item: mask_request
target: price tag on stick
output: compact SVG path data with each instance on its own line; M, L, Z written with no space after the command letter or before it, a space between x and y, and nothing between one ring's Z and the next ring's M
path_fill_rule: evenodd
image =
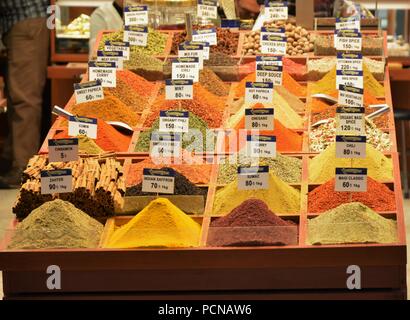
M261 52L263 54L265 54L286 55L287 47L287 38L286 36L276 35L264 35L264 36L260 38Z
M366 158L366 136L346 136L336 135L336 158L351 158L349 159L358 158Z
M136 5L134 6L126 6L124 9L124 22L125 26L147 25L148 25L148 6L144 5Z
M217 1L213 0L198 0L197 5L197 16L201 18L208 19L216 19L218 18L217 9Z
M256 56L256 68L260 65L275 65L284 67L283 66L283 56Z
M363 107L364 103L364 97L363 99L364 90L360 88L352 87L353 86L340 85L339 88L339 92L338 101L340 106L357 107L359 108Z
M88 137L92 139L97 139L97 119L84 117L75 116L71 116L69 119L68 135L71 136L75 137L81 135L83 135Z
M273 83L274 86L281 86L282 84L282 66L274 65L263 65L259 64L258 66L257 64L256 77L256 81L258 82Z
M95 101L104 99L104 92L100 80L95 80L97 81L93 81L82 83L74 84L74 91L76 99L76 103L79 104L81 103Z
M238 190L252 190L265 189L269 189L269 166L260 166L258 167L238 167Z
M163 132L182 133L187 133L189 130L189 111L177 111L168 110L166 111L160 111L160 118L159 131Z
M337 70L336 75L336 89L339 89L340 85L350 86L358 88L364 88L363 77L363 71L345 70Z
M266 158L276 158L276 136L258 135L247 135L247 146L248 156L255 158L263 157Z
M58 170L41 171L41 194L67 193L72 192L72 169L62 169Z
M360 19L358 16L354 16L352 17L342 17L336 18L336 22L335 27L336 31L345 30L356 30L360 31L361 29L361 24Z
M178 55L181 59L186 57L191 58L191 57L198 58L199 65L199 69L203 69L204 46L200 44L194 44L191 42L187 42L180 44L178 48Z
M193 82L198 82L199 80L199 60L196 56L195 58L179 58L175 59L172 63L172 80L193 80Z
M123 56L125 60L129 60L130 56L130 44L129 42L121 41L108 40L105 42L104 51L109 52L114 51L118 51L123 53Z
M168 79L164 82L166 82L166 100L192 100L193 98L193 81L191 80L172 80Z
M357 30L342 30L338 32L337 33L335 39L335 47L337 51L362 51L362 34Z
M146 47L148 42L148 28L145 26L125 26L124 31L124 41L130 43L130 45L137 46Z
M273 102L273 83L253 82L246 82L245 99L246 103L263 103L268 104Z
M142 192L152 193L169 194L174 194L175 184L175 171L169 168L160 169L156 169L144 168L143 173Z
M361 53L352 53L338 52L337 55L337 64L336 69L339 70L363 71L363 57Z
M150 156L153 158L178 158L181 156L182 140L181 135L177 133L168 133L154 132L151 134L150 149Z
M115 62L102 62L90 61L88 65L89 67L89 81L95 81L100 80L102 87L116 87L116 76L117 66Z
M274 130L274 108L259 108L257 109L245 109L245 130L263 130L270 131Z
M365 135L365 121L364 108L346 107L337 107L336 112L336 130L337 134L346 135Z
M336 168L335 191L338 192L367 192L367 168Z
M120 70L123 70L123 63L124 59L123 52L121 51L103 51L99 50L98 52L97 50L97 61L100 62L113 62L116 64L116 68Z
M265 15L267 18L267 20L274 20L272 21L281 20L287 20L288 18L288 6L287 1L276 1L266 0L265 3Z
M193 42L208 42L210 46L214 46L217 45L217 36L216 29L212 28L211 29L193 30L192 39Z
M79 152L78 143L78 138L73 138L69 139L48 139L48 156L49 162L61 162L78 161L78 150Z

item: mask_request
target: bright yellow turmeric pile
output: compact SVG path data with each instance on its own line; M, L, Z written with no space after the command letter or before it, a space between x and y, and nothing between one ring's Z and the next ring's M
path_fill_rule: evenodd
M148 247L194 247L199 245L201 226L191 218L165 198L159 198L154 200L126 224L118 229L113 233L105 247L110 248L125 248Z

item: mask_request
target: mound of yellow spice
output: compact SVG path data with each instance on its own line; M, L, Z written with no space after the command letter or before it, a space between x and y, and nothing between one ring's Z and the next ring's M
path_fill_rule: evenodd
M213 208L213 214L222 216L226 215L245 201L251 198L262 200L267 204L270 210L278 214L292 214L299 213L300 209L300 191L294 188L282 180L272 173L269 173L269 189L249 190L238 190L237 185L237 180L233 181L216 193Z
M126 224L115 231L110 238L106 247L109 248L125 248L148 247L194 247L199 245L201 226L191 218L165 198L159 198L149 203L145 208Z
M369 144L366 144L366 158L360 159L350 159L336 158L336 144L334 143L320 154L309 161L309 182L323 184L334 177L336 168L350 167L359 168L368 168L368 175L375 180L380 182L384 182L393 180L393 167L392 160L388 158Z

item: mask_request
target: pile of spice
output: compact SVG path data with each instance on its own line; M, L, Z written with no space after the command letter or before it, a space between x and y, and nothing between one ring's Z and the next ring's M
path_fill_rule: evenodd
M321 79L336 66L337 61L336 57L326 57L319 59L309 59L307 64L308 70L308 81L317 81ZM383 81L384 77L385 61L376 60L367 57L363 57L363 62L369 70L373 75L377 81Z
M30 161L26 169L23 173L23 184L20 190L19 196L17 201L13 208L13 213L15 213L18 220L22 220L35 209L46 201L52 200L53 195L41 195L41 171L50 170L71 169L73 178L72 181L73 191L70 193L65 193L59 194L60 199L71 202L75 206L89 215L98 218L105 218L114 215L114 209L122 206L123 201L122 197L125 192L125 180L123 176L123 168L121 164L112 157L103 159L91 158L87 158L65 163L61 162L48 163L47 156L34 156Z
M214 201L213 210L214 215L222 216L226 215L243 202L251 198L255 198L264 201L273 212L280 214L294 214L300 212L300 191L296 189L280 179L271 172L269 174L269 189L249 190L238 190L238 184L236 178L235 180L216 192Z
M282 99L281 100L283 105L283 101L284 101L296 112L300 114L304 114L305 112L305 103L298 97L293 94L284 87L282 86L276 86L274 89L279 95ZM282 103L278 103L276 99L275 100L277 104L281 104ZM277 98L277 96L274 97Z
M276 147L277 151L282 152L292 152L301 151L302 147L303 137L299 134L291 129L286 128L280 121L275 119L274 122L274 131L259 131L258 134L265 135L272 135L276 136ZM246 134L240 134L238 130L244 130L245 126L245 119L236 125L233 132L228 133L225 138L225 150L232 152L236 152L241 150L246 147Z
M321 184L328 181L334 177L336 168L344 168L348 167L363 168L368 168L368 176L380 182L384 182L393 180L393 167L392 160L384 155L369 144L366 144L366 158L362 159L348 159L336 158L336 144L334 143L323 152L309 161L309 182Z
M142 96L124 81L122 78L117 79L117 83L115 88L105 88L104 90L105 94L109 93L121 101L133 111L137 113L142 113L149 105L148 97Z
M210 46L210 53L221 53L225 54L229 56L233 56L237 54L239 38L239 32L232 32L228 29L224 28L216 28L217 39L217 46ZM188 40L186 31L178 33L175 33L173 38L171 50L171 55L178 55L178 45ZM215 28L214 26L194 26L193 28L194 30L203 29Z
M295 129L300 129L304 127L304 121L290 106L275 90L273 93L273 104L263 104L259 103L255 104L243 103L244 99L238 100L236 104L239 105L241 102L242 104L239 109L228 120L225 126L226 128L230 128L243 129L245 124L245 109L274 108L275 116L274 118L279 121L288 128Z
M291 56L307 54L313 52L314 46L314 35L302 27L301 26L297 26L295 22L291 21L275 21L271 22L265 22L264 27L285 28L285 34L287 38L287 55L291 55ZM253 31L245 35L245 37L242 49L242 55L256 55L261 53L260 36L260 30L256 31Z
M201 230L201 225L191 218L165 198L159 198L154 200L126 224L115 230L109 239L106 248L124 248L147 247L195 247L199 245Z
M396 221L385 218L375 212L363 204L358 202L343 204L335 208L321 214L316 218L308 220L308 243L314 245L361 243L392 243L397 242L397 226Z
M131 51L139 51L144 53L148 55L163 55L166 53L165 50L168 37L168 34L157 31L149 27L148 32L148 38L146 47L138 46L131 46ZM99 50L103 50L105 45L105 41L123 41L124 37L123 29L116 32L110 33L103 36L99 45Z
M271 172L287 183L300 183L302 170L302 160L298 158L281 155L280 153L276 153L276 158L264 158L254 159L248 156L243 152L232 155L226 158L219 164L218 181L219 184L226 184L230 183L236 179L238 167L243 167L256 165L265 166L269 166Z
M391 211L395 211L396 209L394 191L390 190L386 185L380 183L369 177L368 176L367 185L367 192L357 192L353 193L345 192L335 192L335 178L309 192L308 197L308 212L313 213L323 212L336 207L342 204L350 202L359 202L378 212Z
M131 136L124 134L120 132L110 125L104 121L99 119L97 122L97 139L93 140L86 137L80 137L79 144L80 153L93 154L98 154L103 152L97 152L101 150L109 152L127 152L131 141ZM53 139L64 139L69 137L67 128L63 128L62 130L58 130Z
M75 207L71 203L58 199L45 203L33 211L28 217L18 224L8 247L9 250L28 249L50 249L83 248L97 248L103 231L103 225Z
M207 190L202 188L198 187L183 175L177 171L175 171L175 180L174 195L201 195L206 197L207 193ZM141 196L152 195L152 193L147 193L142 191L142 182L138 184L131 187L127 188L126 192L126 196ZM167 170L172 169L168 167L161 167L160 170Z
M310 150L316 152L321 152L327 148L335 141L336 133L336 121L333 117L333 119L328 119L328 122L316 128L311 131L309 136L310 140ZM373 125L366 121L366 131L367 143L371 144L373 147L382 152L390 151L392 145L391 140L389 134L382 131Z
M321 80L315 83L311 83L309 86L309 90L310 94L322 93L325 94L334 94L336 86L336 66L331 71L326 74ZM385 92L384 88L374 77L369 70L365 64L363 66L363 78L364 88L372 95L376 97L384 97Z
M225 98L214 95L197 83L194 86L194 98L191 100L165 100L165 95L161 93L151 107L151 110L144 123L144 127L151 127L155 121L159 118L160 111L165 110L185 110L189 111L206 122L209 128L217 128L221 127L224 113L225 111Z
M128 70L118 70L117 73L117 79L118 79L126 83L132 90L136 91L136 93L143 97L151 97L154 93L156 87L155 83L148 81L142 77Z
M124 62L124 68L125 68L150 81L160 80L164 79L163 65L163 61L143 52L139 51L134 51L130 53L130 59Z
M188 180L194 184L207 184L209 183L212 167L210 164L176 164L172 165L167 165L173 169L180 174L186 177ZM127 186L130 186L138 184L142 182L143 169L146 168L159 169L165 165L163 164L158 164L153 162L151 158L148 158L144 160L136 163L131 163L128 173L126 183Z
M296 245L298 237L297 228L294 223L282 219L274 214L263 201L256 199L250 199L245 201L237 207L232 210L228 215L217 219L212 222L208 233L207 246L258 246L281 245ZM262 228L264 227L278 227L276 228ZM281 227L289 227L287 228L279 228Z
M295 61L290 58L283 57L282 61L283 65L283 70L289 74L294 80L299 81L306 81L307 79L307 67L305 64L299 63ZM256 62L250 62L246 64L246 69L249 69L249 73L248 71L247 74L254 72L256 68Z
M132 127L136 127L139 121L139 116L129 107L123 103L117 98L110 94L106 93L103 99L79 104L75 104L69 111L75 115L80 116L95 118L101 119L105 121L117 121L126 123ZM63 125L67 122L64 120Z
M213 52L209 54L209 59L205 60L204 61L204 66L234 66L238 64L238 60L224 53L220 52Z
M199 75L199 81L200 85L210 92L217 96L223 97L229 95L229 85L225 83L209 68L204 67L200 72Z
M290 92L298 97L305 97L307 93L307 88L303 86L296 81L285 71L284 73L283 71L282 85ZM246 82L256 82L256 73L254 72L244 78L238 83L234 89L234 98L240 98L245 96L245 92Z
M199 152L206 151L213 151L215 147L215 137L214 133L209 130L207 125L205 121L190 112L189 115L189 133L182 133L182 148L186 150ZM159 132L159 118L152 125L150 130L141 132L139 135L138 141L135 147L135 152L148 152L150 148L151 135L154 133ZM195 133L201 133L201 136L200 136Z
M334 34L328 35L319 35L315 37L314 46L314 54L317 56L336 56L337 53L334 44ZM368 56L383 56L383 37L376 36L372 35L368 35L364 34L362 38L362 54Z

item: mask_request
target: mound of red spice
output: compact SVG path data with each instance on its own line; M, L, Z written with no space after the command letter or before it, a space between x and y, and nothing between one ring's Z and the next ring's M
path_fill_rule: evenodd
M320 213L337 207L342 204L350 202L360 202L377 212L390 211L396 211L395 196L394 192L385 185L376 181L368 176L367 185L367 192L357 192L351 194L347 192L338 192L334 191L335 187L335 178L309 192L308 197L308 209L310 213ZM350 195L353 198L350 200Z
M144 78L128 70L121 70L117 71L117 77L123 81L129 86L133 88L138 94L145 97L149 97L152 95L155 88L155 83L153 82L148 81Z
M98 119L97 135L97 139L95 141L98 146L105 151L110 152L127 152L131 141L131 137L118 131L113 127L102 120ZM58 131L54 137L54 139L63 139L68 138L68 130L69 129L65 128L60 131Z
M307 79L307 69L306 65L299 63L287 58L283 58L283 70L289 74L294 80L299 81L306 81ZM251 62L244 65L242 66L244 66L243 70L249 70L248 74L249 73L251 73L255 71L256 66L256 62Z

